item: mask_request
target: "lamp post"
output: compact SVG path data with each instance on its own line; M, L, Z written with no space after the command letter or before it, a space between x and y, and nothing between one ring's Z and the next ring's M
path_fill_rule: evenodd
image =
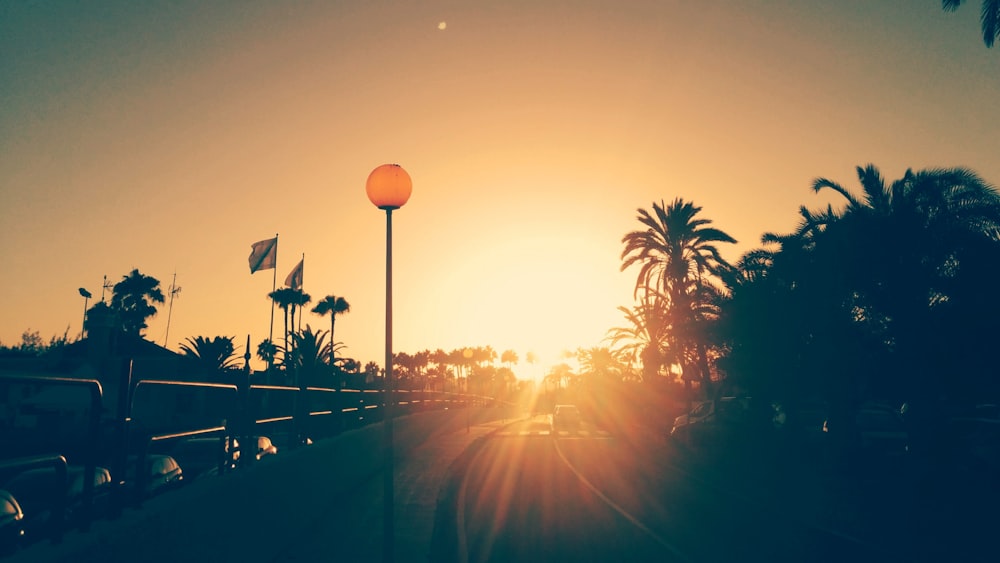
M393 411L392 324L392 211L401 207L406 203L412 193L412 182L406 171L397 164L385 164L373 169L366 182L366 192L371 202L377 207L386 211L386 298L384 408L383 417L384 489L384 516L383 561L391 563L394 559L394 522Z
M81 327L81 339L85 338L86 330L86 317L88 302L92 295L89 291L82 287L81 286L78 290L80 294L85 300L84 306L83 319Z

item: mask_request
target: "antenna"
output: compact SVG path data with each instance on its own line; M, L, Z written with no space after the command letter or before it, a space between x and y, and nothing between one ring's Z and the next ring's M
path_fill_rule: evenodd
M102 303L105 302L105 290L109 289L113 289L113 283L108 282L107 276L104 274L103 279L101 299Z
M173 280L169 289L170 298L168 312L168 317L165 334L164 343L164 348L168 347L168 340L171 317L172 317L172 308L174 297L180 293L182 288L176 285L176 279L177 275L175 270L173 276Z

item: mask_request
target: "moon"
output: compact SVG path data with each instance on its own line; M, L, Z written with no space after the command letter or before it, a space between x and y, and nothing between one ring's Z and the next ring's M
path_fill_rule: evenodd
M438 29L443 31L444 30L447 28L447 23L444 21L442 21L438 23L437 27Z

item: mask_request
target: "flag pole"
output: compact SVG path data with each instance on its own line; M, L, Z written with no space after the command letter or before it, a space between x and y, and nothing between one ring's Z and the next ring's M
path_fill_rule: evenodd
M278 246L278 233L275 234L275 266L273 269L272 294L276 289L277 256ZM274 315L275 303L274 299L271 299L272 306L271 307L271 311L269 335L269 341L272 346L274 345L273 340L273 331ZM268 372L272 366L273 360L270 360L268 366Z
M301 262L302 266L301 275L302 281L299 288L304 294L304 257L305 255L303 251ZM299 320L299 325L298 329L301 334L301 321L304 314L304 308L303 311L300 311Z

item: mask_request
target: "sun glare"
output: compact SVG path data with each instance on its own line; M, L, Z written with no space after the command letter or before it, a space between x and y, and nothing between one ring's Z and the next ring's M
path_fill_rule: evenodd
M456 301L445 319L439 311L430 311L418 318L434 318L468 340L454 345L490 346L499 354L512 349L520 358L514 369L517 376L524 380L541 380L553 365L567 361L564 352L601 345L608 328L618 323L620 314L612 307L599 307L611 295L628 295L628 287L622 283L613 254L606 260L589 245L573 246L581 241L578 234L542 235L524 232L470 253L464 253L447 275L434 277L437 293L451 296ZM527 363L528 352L533 354L535 362ZM425 332L430 328L424 323L420 328Z

